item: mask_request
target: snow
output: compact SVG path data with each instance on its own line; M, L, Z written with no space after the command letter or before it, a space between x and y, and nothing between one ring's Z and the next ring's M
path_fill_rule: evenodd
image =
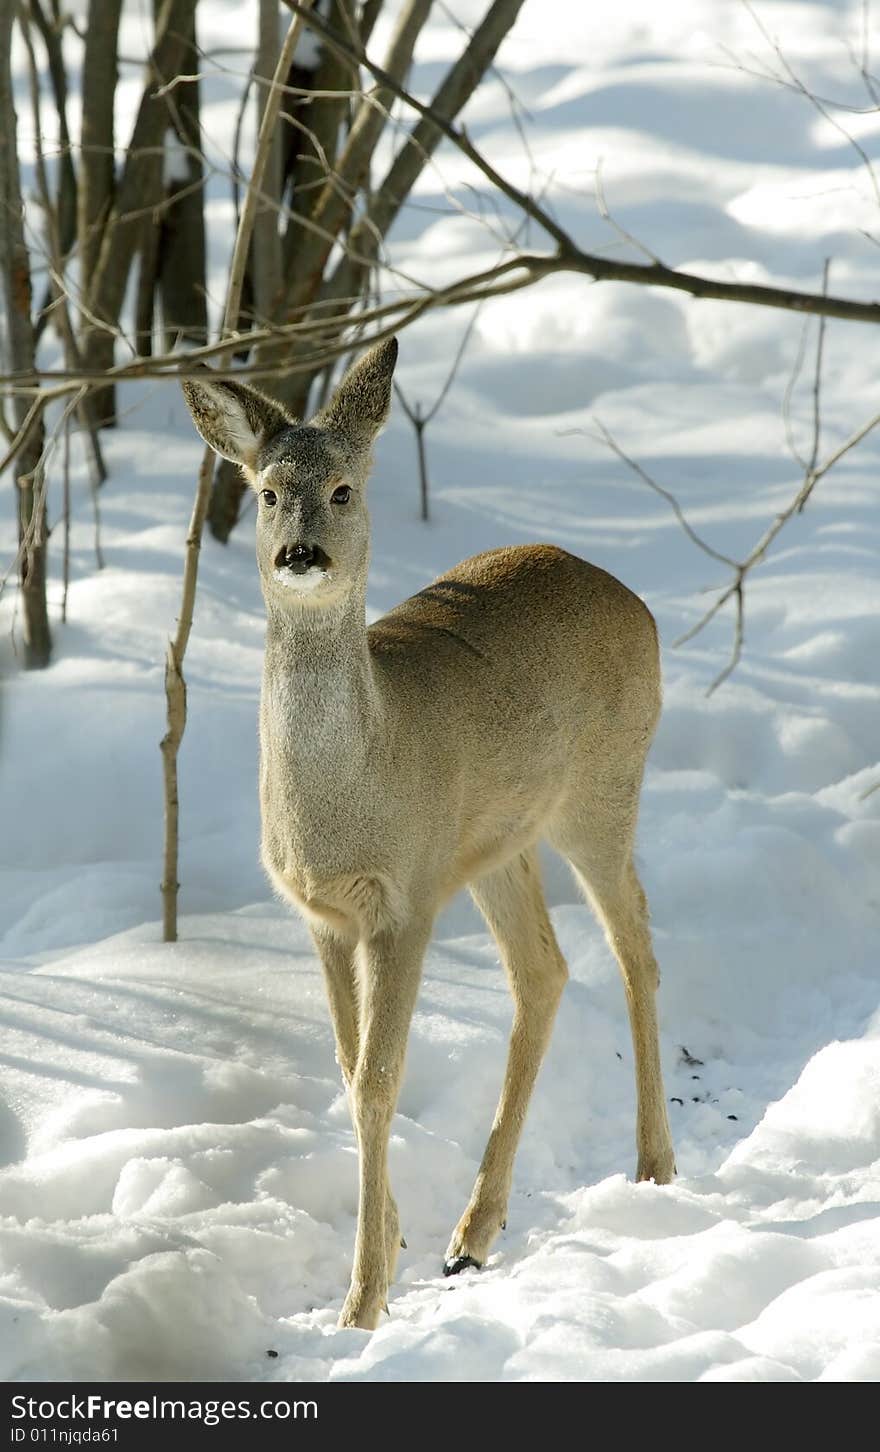
M732 645L729 609L685 648L671 643L697 621L728 572L686 540L670 509L600 443L593 417L675 497L713 548L741 558L799 486L780 407L800 347L800 318L563 276L482 309L455 385L426 434L434 518L419 523L414 436L398 408L376 452L371 618L468 554L502 543L552 539L622 576L656 612L664 645L665 707L644 791L638 852L661 966L662 1049L679 1175L671 1187L635 1184L633 1067L623 995L611 954L560 862L544 860L553 921L572 973L522 1139L506 1229L483 1272L442 1279L442 1254L477 1173L503 1070L511 1009L491 939L464 898L444 912L428 954L390 1156L406 1241L387 1317L374 1335L335 1329L350 1267L356 1211L356 1154L315 957L303 924L274 898L257 862L256 723L263 627L249 514L226 550L206 541L188 666L190 719L181 759L181 933L174 947L159 941L164 644L178 611L182 552L201 446L174 386L126 384L123 426L105 439L111 478L100 494L106 569L95 571L86 465L74 447L72 569L67 626L60 626L60 529L50 551L56 655L48 673L16 673L4 600L0 866L0 1374L5 1379L880 1381L880 878L878 607L877 439L871 435L819 485L747 584L744 660L726 685L706 696ZM633 255L600 219L591 192L597 159L613 217L670 262L707 273L816 289L828 255L833 290L859 298L876 294L875 199L860 159L800 95L726 66L775 60L742 6L632 4L608 16L563 0L529 0L500 60L530 109L529 142L556 212L584 243ZM816 93L866 105L846 44L860 45L861 5L763 3L761 16ZM830 321L825 337L822 456L875 411L880 345L876 329ZM391 260L404 271L440 278L494 260L498 242L473 218L408 208L392 241ZM436 399L469 314L430 315L402 335L399 377L410 402ZM467 116L473 138L517 181L529 174L504 92L490 77ZM411 80L424 93L461 39L439 8ZM229 149L236 88L225 75L203 83L212 147ZM448 148L423 178L417 202L440 208L472 171ZM252 31L255 7L203 2L206 47ZM220 296L230 207L221 175L210 184L212 298ZM811 449L813 326L792 403L795 444ZM144 40L134 6L124 28L127 54ZM877 128L853 124L863 147L876 146ZM482 11L476 0L455 7L466 24ZM3 554L15 546L4 512Z
M179 182L185 182L189 180L188 151L174 130L169 127L165 131L163 162L163 181L166 186Z

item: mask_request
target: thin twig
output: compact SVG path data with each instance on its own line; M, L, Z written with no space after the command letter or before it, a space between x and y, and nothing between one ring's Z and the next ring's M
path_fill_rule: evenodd
M808 476L814 474L818 462L821 434L821 385L824 341L827 321L823 316L819 319L813 387L813 425L811 453L807 467ZM830 259L826 257L823 269L823 294L827 293L827 289L830 266ZM798 507L798 512L802 513L809 497L807 492Z
M249 96L254 79L254 71L252 67L246 79L237 111L233 137L232 166L230 174L235 224L237 230L240 220L240 189L241 173L239 161L242 130ZM168 85L174 85L182 77L178 77Z
M806 317L802 326L795 359L783 394L782 405L782 419L788 449L796 463L805 471L808 467L806 459L802 456L795 438L792 417L792 404L795 390L799 380L806 354L806 348L812 318Z
M33 550L42 520L41 512L44 506L42 497L38 495L38 490L44 490L48 463L57 443L58 436L65 423L78 408L86 391L84 385L67 402L54 429L46 434L40 456L30 476L34 482L35 496L35 508L26 530L20 539L16 553L0 580L0 595L1 597L11 577L18 569L23 559L27 558ZM15 487L21 487L20 479Z
M694 639L732 597L737 599L737 632L734 644L734 656L730 664L712 683L707 694L711 694L730 674L740 658L742 641L742 620L744 608L743 588L746 577L764 558L776 537L811 494L816 485L848 452L862 441L880 422L880 412L848 437L825 461L821 466L807 472L800 487L785 509L781 511L759 539L745 560L735 565L735 578L729 585L723 588L715 602L696 624L673 642L674 648Z
M858 429L819 466L812 462L798 491L785 509L779 513L743 561L737 561L715 549L699 536L687 520L675 496L661 485L635 460L622 449L601 421L593 418L602 440L637 476L668 503L685 534L703 552L734 570L734 580L722 589L714 602L693 627L672 642L674 649L682 646L701 632L732 598L735 603L734 636L729 660L721 672L714 678L707 691L709 696L732 674L740 662L744 646L745 582L750 571L762 561L775 538L796 512L800 512L819 480L847 453L880 423L879 414ZM582 430L570 430L565 433L582 433ZM821 360L816 375L821 375ZM813 455L818 453L818 442Z
M664 266L660 257L621 225L612 215L608 207L605 196L602 174L602 158L598 158L594 173L595 179L595 192L597 208L602 219L616 231L621 239L646 256L649 262L658 267Z
M92 502L94 531L93 536L96 566L97 570L103 570L105 566L105 558L103 552L101 537L101 523L100 500L98 481L92 472L89 482Z
M803 82L789 63L779 43L770 32L754 8L750 0L740 0L742 4L766 41L770 45L794 88L808 100L823 118L845 139L858 155L868 175L876 201L880 206L880 185L870 158L862 146L830 112L828 108Z
M880 108L880 90L871 72L870 41L871 28L870 11L870 0L862 0L861 13L861 26L862 36L861 55L859 69L867 92L875 107Z
M439 393L432 407L425 414L419 401L411 407L399 382L395 381L394 389L404 411L413 426L416 436L420 486L420 517L425 523L430 519L429 500L429 490L425 433L427 427L439 411L453 383L471 337L482 306L480 301L474 310L459 343L454 359Z
M70 489L70 422L69 417L65 418L63 440L63 540L61 621L66 624L70 571L70 538L71 516Z
M802 95L802 88L772 70L764 68L757 63L753 66L746 65L738 55L729 47L720 43L717 49L728 58L729 64L714 63L714 68L725 71L732 71L770 83L782 89ZM832 110L837 110L855 115L870 115L877 109L877 105L859 106L817 93L813 93L822 104Z
M622 449L599 418L594 415L592 420L599 432L600 438L613 453L645 483L669 504L679 524L689 539L699 548L710 557L733 568L737 568L737 562L730 557L718 551L698 535L686 518L675 496L668 490L657 482L641 465ZM564 430L563 436L584 432L581 430Z

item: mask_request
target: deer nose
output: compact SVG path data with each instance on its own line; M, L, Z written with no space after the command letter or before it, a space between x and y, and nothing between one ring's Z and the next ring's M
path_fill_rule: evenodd
M299 543L285 547L279 552L275 562L277 568L286 567L296 574L302 574L309 570L317 561L318 552L314 546Z

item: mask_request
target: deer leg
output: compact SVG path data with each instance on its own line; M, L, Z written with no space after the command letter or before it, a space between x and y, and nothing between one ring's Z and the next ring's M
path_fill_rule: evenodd
M482 1265L506 1216L514 1159L538 1071L549 1042L556 1011L568 974L549 919L541 885L537 853L529 851L471 885L471 893L497 940L514 1000L514 1017L503 1086L492 1129L468 1206L454 1232L446 1254L445 1275L455 1274L469 1265Z
M336 1044L336 1056L346 1087L350 1085L357 1059L358 1045L358 1013L354 958L356 943L354 939L346 940L320 927L312 927L312 934L322 965Z
M617 847L610 853L608 844L615 841L613 833L597 835L593 820L589 834L585 831L582 842L573 844L571 836L560 846L571 863L605 931L621 970L629 1016L634 1052L637 1099L637 1180L653 1180L658 1184L670 1183L676 1170L660 1060L656 1006L659 971L652 948L647 901L632 861L628 838L624 838L622 861L619 853L620 835L616 838ZM596 843L601 840L605 847L600 851Z
M359 1031L358 991L355 973L355 939L347 940L319 927L312 927L312 934L322 965L336 1043L336 1056L351 1103L351 1085L358 1057ZM392 1281L399 1250L402 1244L398 1211L390 1186L386 1181L385 1210L386 1261L388 1268L388 1279Z
M430 921L416 920L394 929L383 930L362 942L359 949L360 1035L357 1059L351 1083L352 1108L359 1149L359 1205L353 1269L350 1286L340 1317L339 1326L374 1329L387 1301L389 1262L387 1238L387 1148L403 1070L408 1032L420 979L421 965L431 926Z

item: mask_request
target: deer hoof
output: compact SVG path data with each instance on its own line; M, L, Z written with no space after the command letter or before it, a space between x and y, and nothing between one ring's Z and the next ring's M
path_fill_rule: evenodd
M457 1256L445 1262L443 1272L444 1276L449 1277L458 1274L468 1268L481 1269L482 1263L467 1254Z

